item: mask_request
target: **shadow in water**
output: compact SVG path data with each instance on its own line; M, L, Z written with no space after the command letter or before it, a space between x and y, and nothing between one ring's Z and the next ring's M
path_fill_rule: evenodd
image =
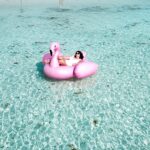
M51 82L55 82L56 80L51 79L46 76L43 71L44 67L43 63L42 62L38 62L36 65L38 73L38 77L42 78L43 79Z
M43 78L44 77L43 68L44 66L42 62L38 62L36 65L38 73L39 73L39 76Z

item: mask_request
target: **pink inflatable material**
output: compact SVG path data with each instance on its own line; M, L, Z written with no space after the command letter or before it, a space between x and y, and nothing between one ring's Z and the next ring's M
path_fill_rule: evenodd
M91 75L95 74L98 68L98 65L93 62L89 61L88 62L85 58L86 54L85 52L82 52L84 56L84 59L76 65L74 66L60 66L57 58L62 55L60 51L60 48L59 43L56 42L51 44L50 48L54 54L52 56L48 53L44 55L42 61L44 65L44 72L46 76L55 79L62 80L72 78L76 78L80 79L91 76ZM49 64L44 63L48 60L49 60L52 62Z

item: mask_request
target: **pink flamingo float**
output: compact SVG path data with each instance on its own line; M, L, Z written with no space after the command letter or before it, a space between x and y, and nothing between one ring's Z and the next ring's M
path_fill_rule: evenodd
M53 55L51 57L50 53L45 53L42 59L42 63L44 64L44 73L47 77L60 80L68 79L72 78L76 78L80 79L88 77L96 73L97 69L98 69L98 65L95 63L87 60L86 58L86 54L83 50L82 52L84 56L84 59L77 64L73 66L60 66L58 60L58 56L62 56L62 54L60 50L60 46L58 42L52 42L50 46L50 50L51 50ZM50 64L46 63L47 60L51 61L50 62Z

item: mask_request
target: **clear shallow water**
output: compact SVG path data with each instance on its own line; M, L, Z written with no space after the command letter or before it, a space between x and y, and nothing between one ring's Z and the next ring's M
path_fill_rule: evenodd
M150 16L150 9L149 5L142 6L136 5L131 6L127 5L118 7L91 7L73 10L68 9L60 10L53 8L24 8L24 12L20 12L18 8L0 9L0 107L0 149L23 149L21 150L31 149L35 150L40 149L48 150L50 149L69 150L73 149L84 150L115 149L121 149L125 150L134 149L150 149L150 130L149 126L150 122L150 51ZM54 81L45 77L42 71L43 67L41 61L42 56L48 49L50 41L59 41L64 55L72 55L76 49L84 49L87 53L87 58L99 64L99 69L96 75L82 80Z

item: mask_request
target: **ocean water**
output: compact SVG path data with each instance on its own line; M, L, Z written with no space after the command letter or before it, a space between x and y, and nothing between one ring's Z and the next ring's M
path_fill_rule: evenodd
M99 5L75 9L60 9L53 7L23 7L23 11L16 7L1 7L0 10L0 149L7 150L150 150L150 14L150 5L145 4L141 5L124 5L108 7ZM72 55L78 49L87 51L87 58L100 65L97 74L85 79L79 80L73 79L61 81L52 80L44 76L43 71L43 66L41 62L43 54L47 52L51 41L56 41L60 42L61 50L64 55Z

